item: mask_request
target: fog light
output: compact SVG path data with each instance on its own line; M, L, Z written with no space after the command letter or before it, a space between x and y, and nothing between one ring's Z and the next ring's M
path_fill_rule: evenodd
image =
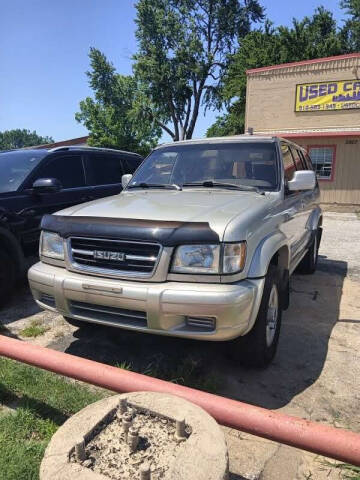
M186 324L191 327L196 328L200 330L207 331L211 331L215 330L216 324L216 319L212 317L186 317Z

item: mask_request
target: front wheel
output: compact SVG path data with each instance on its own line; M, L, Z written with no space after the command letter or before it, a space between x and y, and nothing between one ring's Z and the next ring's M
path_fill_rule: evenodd
M231 356L235 359L239 360L242 364L253 367L264 367L270 364L275 355L277 348L280 333L282 313L282 306L281 277L279 269L275 265L270 265L266 276L263 294L258 314L254 325L252 329L249 333L230 342L231 351Z
M6 252L0 249L0 307L4 305L9 299L11 295L13 288L15 284L16 276L16 269L15 264L10 255Z

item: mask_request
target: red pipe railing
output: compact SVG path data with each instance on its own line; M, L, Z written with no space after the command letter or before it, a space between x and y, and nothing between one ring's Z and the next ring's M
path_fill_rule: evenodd
M177 395L190 401L202 407L221 424L258 436L305 450L341 461L360 466L360 434L316 423L222 397L114 367L64 353L37 346L0 335L0 355L69 377L121 393L137 391L153 391Z

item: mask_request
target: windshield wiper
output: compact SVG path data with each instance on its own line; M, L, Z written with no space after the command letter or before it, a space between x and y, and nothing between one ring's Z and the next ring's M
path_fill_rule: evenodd
M149 184L145 182L141 182L138 184L133 184L128 186L127 188L130 189L141 188L145 189L150 188L167 189L176 190L182 190L182 189L179 185L175 184Z
M194 182L184 183L183 186L184 187L198 186L208 188L208 187L213 188L213 187L226 188L235 189L245 191L253 191L260 192L258 188L254 186L242 185L233 184L229 183L215 182L217 181L207 180L209 181L199 182Z

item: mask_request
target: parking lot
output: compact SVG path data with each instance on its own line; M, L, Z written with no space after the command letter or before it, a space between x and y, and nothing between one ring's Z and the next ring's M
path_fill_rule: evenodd
M26 285L20 286L9 305L0 314L3 332L40 345L98 361L120 366L181 383L210 390L221 395L339 427L360 431L360 419L358 414L360 406L360 306L359 292L360 272L360 220L356 214L340 213L325 213L324 230L317 274L310 276L294 275L291 284L291 305L284 315L278 353L272 365L265 370L252 370L241 367L228 359L223 344L207 344L126 332L119 330L89 326L79 329L69 326L59 315L40 311L33 301ZM279 480L341 478L341 471L329 465L320 457L232 430L226 429L227 440L230 448L230 466L233 480L274 479ZM23 337L23 331L30 326L42 327L45 333L36 337Z

